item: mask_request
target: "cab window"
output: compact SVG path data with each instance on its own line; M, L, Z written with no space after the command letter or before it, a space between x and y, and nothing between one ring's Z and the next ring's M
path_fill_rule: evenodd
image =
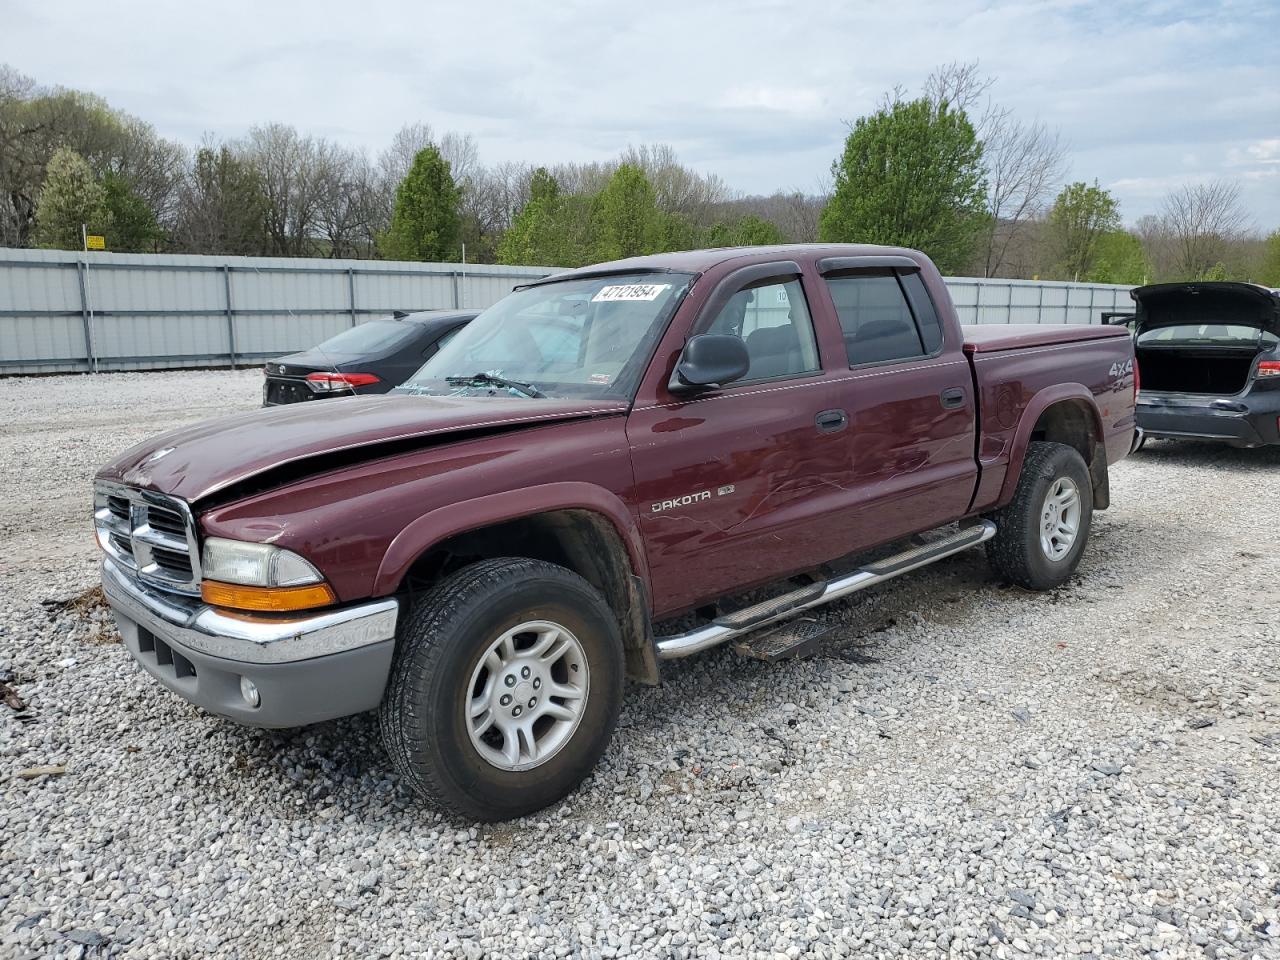
M866 273L825 278L842 327L849 365L853 366L923 357L934 353L942 345L941 327L918 274L907 274L903 279L890 272L875 274ZM919 283L919 289L913 291L929 309L928 323L917 325L901 281Z
M751 362L747 375L740 382L766 380L814 372L819 369L818 355L811 317L799 279L785 281L777 280L745 288L731 298L702 332L737 336L743 338Z

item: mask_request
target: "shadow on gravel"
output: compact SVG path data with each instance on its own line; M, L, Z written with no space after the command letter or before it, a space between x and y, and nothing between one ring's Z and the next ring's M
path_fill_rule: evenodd
M1145 461L1158 463L1162 465L1192 468L1216 468L1246 471L1264 470L1269 471L1280 467L1280 445L1249 449L1233 447L1220 443L1184 440L1148 440L1141 450L1131 455L1132 461L1137 465Z

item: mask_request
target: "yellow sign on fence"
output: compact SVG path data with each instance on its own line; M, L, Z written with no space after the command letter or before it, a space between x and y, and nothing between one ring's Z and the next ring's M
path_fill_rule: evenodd
M105 237L100 235L86 235L86 248L92 250L105 250Z

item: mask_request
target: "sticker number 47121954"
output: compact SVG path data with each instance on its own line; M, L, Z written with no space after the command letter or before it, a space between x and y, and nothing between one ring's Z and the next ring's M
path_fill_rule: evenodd
M602 288L591 298L594 302L653 301L671 286L669 284L626 284L622 285L609 285Z
M1123 363L1117 362L1113 363L1109 369L1109 375L1112 377L1120 377L1132 373L1134 368L1134 362L1131 358Z

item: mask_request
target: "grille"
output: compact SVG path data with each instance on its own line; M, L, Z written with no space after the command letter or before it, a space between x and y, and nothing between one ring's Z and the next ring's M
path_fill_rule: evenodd
M117 564L148 584L179 593L194 595L199 593L200 574L198 546L194 523L188 506L184 501L153 492L100 482L95 487L95 524L100 545Z

